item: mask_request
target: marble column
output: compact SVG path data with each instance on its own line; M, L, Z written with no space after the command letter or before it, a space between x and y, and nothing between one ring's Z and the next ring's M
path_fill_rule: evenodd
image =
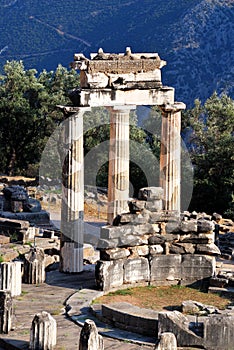
M181 179L181 139L180 135L181 127L181 110L185 109L185 103L176 103L172 105L167 105L160 107L162 111L161 145L160 156L160 185L164 190L164 210L171 210L180 212L180 205L181 187L180 183Z
M135 109L135 106L117 106L108 108L110 111L110 135L109 158L108 188L108 223L112 224L113 220L117 215L128 211L129 185L129 114L131 109Z
M62 134L63 143L61 152L62 156L62 196L61 219L61 243L60 266L60 271L62 272L75 273L83 271L83 246L84 224L83 220L84 216L84 172L83 137L83 114L91 108L75 108L75 107L65 111L69 116L64 123Z

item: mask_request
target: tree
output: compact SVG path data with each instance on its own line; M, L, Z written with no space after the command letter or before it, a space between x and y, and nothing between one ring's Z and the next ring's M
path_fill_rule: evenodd
M78 77L74 70L68 71L60 65L55 72L49 72L43 71L38 77L35 69L25 70L22 61L10 61L5 64L4 69L5 74L0 76L0 147L1 157L0 161L1 171L6 174L12 175L19 174L27 174L30 168L36 168L39 163L41 154L48 138L58 123L62 119L63 114L55 108L56 104L66 104L69 100L66 94L67 90L78 84ZM36 175L34 170L33 175Z
M194 168L194 189L193 196L190 207L191 210L204 211L211 213L215 211L222 213L229 213L229 215L233 215L230 210L233 206L234 174L234 144L233 140L234 130L234 101L226 95L219 96L215 93L202 105L200 101L196 100L194 108L186 112L183 119L183 126L186 142L189 149Z

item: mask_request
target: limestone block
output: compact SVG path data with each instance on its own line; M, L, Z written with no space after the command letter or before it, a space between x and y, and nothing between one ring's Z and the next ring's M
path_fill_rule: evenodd
M146 224L148 222L147 217L142 215L141 213L139 214L123 213L125 214L121 214L120 220L120 224L124 224L125 225L129 223L134 224Z
M206 343L205 344L207 349L212 350L229 350L233 349L234 339L234 315L228 314L230 315L212 315L204 321L204 334Z
M127 235L129 236L124 236L119 238L118 246L120 247L124 247L129 246L129 247L142 245L147 244L148 240L148 238L144 238L144 236Z
M163 200L164 191L163 188L159 187L144 187L139 190L138 199L149 201L147 200Z
M120 287L123 283L123 279L124 273L123 268L124 260L120 260L104 261L99 260L96 265L95 270L95 275L97 287L100 290L107 291L114 288Z
M177 311L172 311L174 312L160 312L158 316L158 320L159 334L161 334L165 332L170 332L174 334L177 340L177 343L179 347L193 347L191 346L198 347L203 347L204 342L203 338L198 336L188 328L189 322L186 316L185 316L181 313Z
M101 228L100 234L100 238L103 239L112 239L122 237L120 236L131 234L133 230L132 225L117 226L113 226L109 225L110 226L105 226Z
M208 244L214 242L214 236L212 232L212 234L202 233L198 234L194 233L187 233L189 234L184 234L179 237L180 242L185 243L202 244Z
M174 220L172 221L168 221L165 226L165 229L166 233L179 233L181 232L180 227L180 221L178 220Z
M203 219L199 219L197 223L198 227L198 231L199 233L203 233L207 232L214 231L215 227L214 223L211 221L210 221Z
M152 212L157 212L162 210L163 208L163 204L162 200L151 200L146 202L145 207L146 209L151 211Z
M118 239L99 239L98 241L97 248L98 250L102 250L116 248L118 245Z
M164 250L162 246L158 244L157 245L153 245L149 246L149 252L150 256L158 255L159 254L163 254Z
M196 246L196 250L198 254L213 255L218 256L216 255L221 255L220 249L213 243L209 244L199 244Z
M98 334L98 331L94 321L89 319L86 319L81 331L80 335L79 346L79 350L104 350L104 344L102 336Z
M195 252L195 248L193 244L191 243L175 243L170 246L170 253L179 254L194 254Z
M34 350L51 350L55 348L57 337L57 325L55 320L48 312L42 311L42 312L35 315L33 320L32 323L30 333L30 342L29 349Z
M184 313L198 315L203 316L211 314L218 314L219 312L219 310L213 306L209 305L206 305L196 301L190 300L185 300L187 301L183 301L181 307L182 305L182 312Z
M10 331L12 327L13 310L13 306L12 299L10 291L2 291L1 289L0 294L0 334L4 334L2 333L8 334Z
M156 235L150 236L148 240L148 242L150 245L154 245L161 244L165 243L165 236L164 236L157 234Z
M140 245L142 246L137 246L130 248L131 252L132 255L137 257L138 256L145 256L149 254L149 246L147 245Z
M150 260L150 270L151 272L150 281L164 281L168 280L171 281L176 280L180 280L181 276L181 259L182 259L181 255L178 255L172 254L170 255L159 255L153 256Z
M136 199L129 201L128 204L130 212L131 213L135 213L143 210L145 207L146 202L143 200L134 200Z
M149 274L150 276L149 269L149 263L147 258L141 257L143 258L129 259L124 263L124 283L134 283L144 281L149 281Z
M4 236L5 235L0 235L0 245L2 245L10 243L10 237Z
M108 260L106 261L122 259L126 258L130 255L130 251L128 249L124 248L112 248L114 249L101 250L100 255L100 259L103 260Z
M180 227L179 225L180 230L182 233L186 233L191 232L189 233L197 232L198 228L197 224L197 220L194 220L190 219L192 220L182 221L180 223Z
M165 332L160 335L159 343L156 345L155 350L177 350L177 342L176 338L174 334L170 332Z
M216 258L211 256L199 255L186 254L182 256L181 272L181 276L183 281L186 285L186 281L190 282L198 280L202 280L202 279L211 277L214 275L216 266L215 259Z

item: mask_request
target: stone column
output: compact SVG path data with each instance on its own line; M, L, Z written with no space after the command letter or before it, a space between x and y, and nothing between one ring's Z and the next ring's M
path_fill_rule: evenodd
M12 327L13 309L13 305L12 301L11 292L9 291L4 291L0 290L0 334L4 334L2 333L8 334L10 331Z
M63 148L61 153L62 155L62 196L61 219L61 243L60 266L60 271L64 272L73 273L81 272L83 269L83 235L84 199L84 175L83 162L84 158L83 151L83 115L85 111L90 110L90 108L74 108L69 109L69 118L65 121L65 125L63 129Z
M109 159L108 189L108 222L112 225L113 220L117 215L129 211L127 202L129 197L129 116L130 110L136 108L133 106L117 106L115 107L109 107L110 113L110 136Z
M98 334L98 331L94 321L89 319L86 319L81 331L80 335L79 346L78 350L104 350L104 344L102 336Z
M44 251L42 248L36 247L32 247L29 253L25 254L24 263L24 268L23 279L24 283L31 284L39 284L44 283L46 278L45 269L45 256Z
M172 105L166 105L161 107L162 113L161 143L160 160L160 185L164 190L164 210L174 210L180 212L180 194L181 188L180 184L181 178L181 139L180 135L181 127L181 110L185 109L185 105L182 103L176 103Z
M48 312L44 311L42 311L42 312L35 315L33 320L32 323L30 333L30 342L29 349L34 350L51 350L55 347L57 339L57 326L56 321Z
M11 296L13 297L18 296L21 294L22 281L21 272L22 262L16 261L14 262L4 262L0 264L0 289L3 290L8 290L11 292Z

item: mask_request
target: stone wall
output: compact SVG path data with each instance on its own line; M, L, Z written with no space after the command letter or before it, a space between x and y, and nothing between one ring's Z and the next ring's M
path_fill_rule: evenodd
M162 199L163 193L161 188L146 188L139 191L139 199L130 201L129 205L130 211L115 218L113 225L102 227L98 248L100 252L100 259L96 266L96 280L98 288L105 291L131 285L167 285L178 284L189 285L197 281L201 281L214 275L215 271L215 256L221 254L218 248L214 243L214 224L209 216L203 214L170 212L162 210Z

